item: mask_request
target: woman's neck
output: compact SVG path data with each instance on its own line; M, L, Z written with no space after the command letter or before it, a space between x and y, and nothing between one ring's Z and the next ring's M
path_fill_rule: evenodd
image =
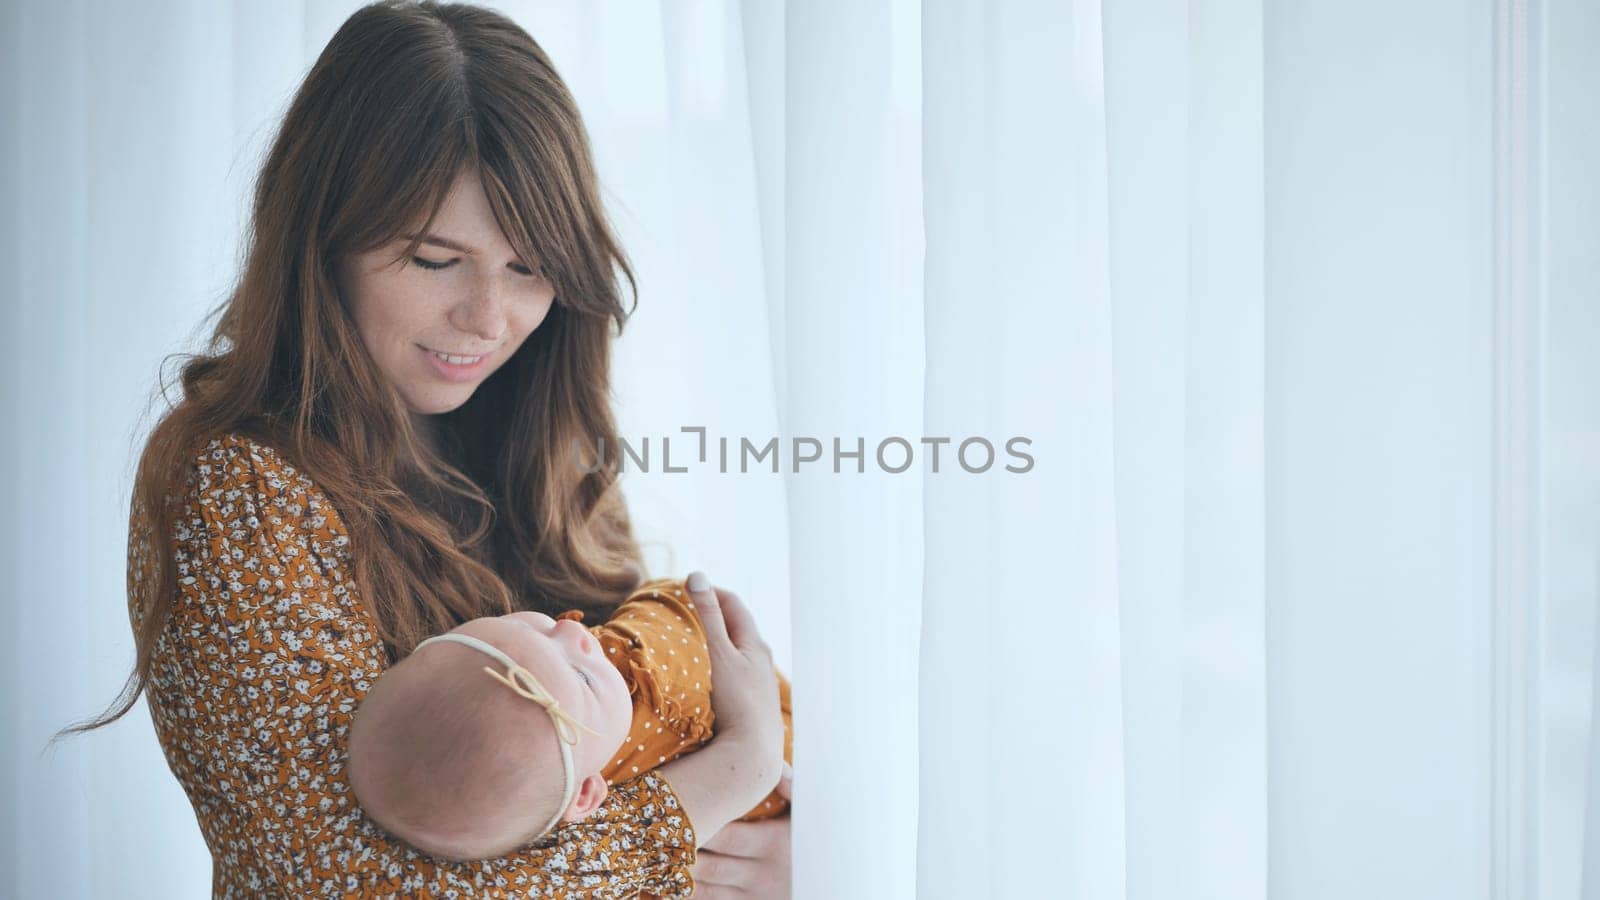
M433 455L442 457L445 455L444 440L442 432L442 423L439 416L430 415L412 414L413 429L422 443Z

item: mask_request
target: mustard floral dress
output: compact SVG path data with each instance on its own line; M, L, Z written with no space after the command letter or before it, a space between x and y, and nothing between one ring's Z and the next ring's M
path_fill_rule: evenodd
M484 861L454 862L429 857L388 836L362 814L346 780L347 736L353 712L387 663L375 624L357 600L348 533L328 497L274 449L239 434L213 439L196 458L169 548L177 562L178 594L172 616L156 644L147 697L157 736L172 771L190 799L213 859L214 897L388 896L613 898L638 895L689 896L695 851L694 833L669 783L651 772L614 786L600 810L511 855ZM156 558L147 520L136 500L130 518L128 583L131 621L137 630Z

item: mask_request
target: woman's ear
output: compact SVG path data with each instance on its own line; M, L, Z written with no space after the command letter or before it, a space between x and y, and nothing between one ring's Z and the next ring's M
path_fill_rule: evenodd
M572 802L562 820L569 823L579 821L590 815L604 800L608 793L608 787L604 778L598 774L592 774L581 781Z

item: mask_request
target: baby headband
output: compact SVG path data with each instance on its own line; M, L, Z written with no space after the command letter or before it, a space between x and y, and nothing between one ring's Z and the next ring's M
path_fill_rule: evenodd
M577 728L598 736L597 732L584 726L560 707L556 699L532 673L498 648L478 638L458 633L447 633L429 638L416 645L415 650L434 642L449 641L469 646L493 658L506 667L507 673L503 675L488 667L482 669L490 676L512 688L518 694L541 705L551 717L558 738L563 768L563 796L550 821L540 830L535 839L541 838L559 823L561 817L572 802L576 789L576 783L570 746L576 744L580 738Z

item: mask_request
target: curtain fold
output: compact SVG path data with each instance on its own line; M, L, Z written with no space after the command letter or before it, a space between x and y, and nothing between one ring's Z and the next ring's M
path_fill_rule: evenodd
M926 896L1121 896L1125 886L1124 672L1121 668L1113 362L1113 320L1109 282L1106 135L1099 7L1094 4L923 5L927 365L925 434L952 441L942 469L924 468L927 552L922 659L921 795L918 886ZM979 437L1002 448L1016 435L1030 439L1033 470L969 472L959 463L962 444Z
M896 153L896 57L890 52L900 6L841 1L789 6L785 22L784 329L787 381L782 455L787 493L792 610L795 641L795 782L812 784L811 800L794 808L795 890L800 897L908 896L914 888L917 675L922 501L916 474L883 472L875 460L880 440L920 432L919 386L920 294L900 263L906 183L898 170L908 162Z
M1566 897L1600 898L1600 730L1600 667L1595 664L1600 645L1600 414L1600 240L1600 182L1594 162L1600 158L1600 108L1594 101L1600 78L1600 6L1583 0L1550 0L1535 7L1530 26L1535 113L1534 197L1538 198L1534 294L1538 299L1538 406L1534 412L1540 456L1537 482L1541 559L1535 560L1544 633L1550 636L1543 677L1550 684L1539 730L1549 734L1539 793L1547 813L1540 825L1539 897L1544 900Z
M1185 512L1183 623L1184 665L1180 766L1182 786L1181 880L1194 896L1261 898L1267 897L1268 814L1266 567L1266 436L1265 261L1262 8L1249 2L1205 2L1190 6L1187 37L1188 269Z

